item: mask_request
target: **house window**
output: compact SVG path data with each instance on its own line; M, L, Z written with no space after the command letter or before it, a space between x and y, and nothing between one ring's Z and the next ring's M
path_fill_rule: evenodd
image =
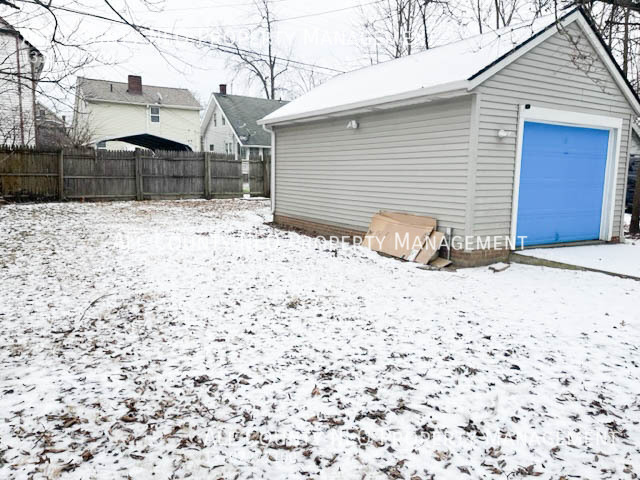
M223 126L226 125L226 120L224 116L222 116L222 124Z
M160 121L160 116L159 107L152 107L150 108L151 118L151 122L154 123L159 123Z
M209 146L209 151L213 152L214 150L214 146L215 145L211 144Z
M215 112L213 115L213 121L214 127L217 127L217 115Z
M102 141L97 143L97 149L102 149L102 150L106 149L106 141Z

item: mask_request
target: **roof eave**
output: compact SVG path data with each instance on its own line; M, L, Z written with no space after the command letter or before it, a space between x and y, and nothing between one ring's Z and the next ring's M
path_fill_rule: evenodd
M635 111L636 115L640 115L640 100L603 41L581 8L576 8L542 30L479 71L469 78L471 91L494 75L558 32L558 25L566 26L575 22L580 26L590 43L605 65L623 94Z
M258 125L271 126L298 123L370 112L374 110L383 110L427 102L442 98L452 98L469 94L469 80L463 80L411 91L344 105L311 111L300 114L287 115L272 119L264 118L258 121Z
M625 75L602 37L595 28L591 21L580 8L581 15L578 22L583 29L587 33L587 37L590 42L603 61L621 90L635 111L636 115L640 116L640 98Z

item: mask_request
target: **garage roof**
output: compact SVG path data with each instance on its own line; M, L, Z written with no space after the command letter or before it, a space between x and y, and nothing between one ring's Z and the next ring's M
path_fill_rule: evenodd
M484 76L516 59L523 46L534 46L548 37L543 33L554 34L552 27L561 22L566 25L580 19L579 24L591 34L600 45L600 52L621 87L640 115L640 101L615 62L581 10L574 9L559 19L554 15L547 15L532 21L493 31L419 53L367 67L337 76L301 97L262 119L260 123L267 125L324 116L366 107L458 90L469 91L484 80Z

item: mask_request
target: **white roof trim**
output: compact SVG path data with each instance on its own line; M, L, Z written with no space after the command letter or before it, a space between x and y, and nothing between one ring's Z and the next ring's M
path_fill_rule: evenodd
M441 94L447 94L447 96L458 96L464 94L468 94L468 87L469 83L466 79L465 81L453 82L436 86L431 88L415 90L399 94L329 108L306 112L302 114L291 115L278 118L272 121L262 119L257 122L260 125L278 125L313 119L354 114L363 111L371 110L372 107L387 108L393 108L399 106L413 104L431 100L431 97Z
M640 141L640 126L634 123L631 123L632 131L638 138Z
M457 81L426 88L349 104L344 104L336 106L279 117L272 120L262 119L257 122L261 125L279 125L358 113L359 109L367 112L367 108L389 106L401 106L401 102L414 103L430 100L430 96L459 89L464 89L469 92L522 56L558 32L557 22L553 22L537 34L531 37L491 65L485 66L486 70L477 73L468 80ZM640 102L602 44L581 10L577 9L560 19L560 24L565 27L575 22L579 26L602 61L625 97L636 113L640 116Z
M586 19L581 14L577 22L583 30L587 38L600 57L623 94L635 111L636 115L640 115L640 103L634 93L629 86L626 80L615 63L611 59L609 54L604 48Z
M623 94L634 110L637 115L640 115L640 104L624 78L606 51L597 37L588 21L580 10L576 10L561 21L560 24L565 27L575 22L582 30L585 36L604 64ZM554 23L545 30L511 53L506 55L503 59L496 63L476 77L471 80L471 89L475 88L500 71L545 41L558 32L557 23Z
M506 54L503 58L492 65L481 73L470 80L470 90L475 88L506 67L557 33L556 23L553 23L534 37L529 39L514 50ZM578 10L576 10L561 22L565 26L575 21L582 16Z
M226 115L222 107L217 100L216 96L213 94L211 94L210 101L205 114L206 123L206 127L205 125L204 128L201 128L201 135L203 136L210 123L212 115L209 115L209 108L214 102L225 119L225 125L230 129L237 141L241 146L244 146L235 130L233 126Z

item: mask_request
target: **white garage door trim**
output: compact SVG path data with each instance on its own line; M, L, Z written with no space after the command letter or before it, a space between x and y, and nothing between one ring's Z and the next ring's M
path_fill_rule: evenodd
M617 185L617 174L620 154L623 119L617 118L523 105L520 105L519 110L516 149L516 160L513 191L511 229L510 233L512 250L522 246L516 237L517 231L518 206L524 129L525 121L537 121L549 124L580 127L606 129L610 131L603 196L600 235L600 240L610 241L613 235L613 225L615 205L615 196Z

